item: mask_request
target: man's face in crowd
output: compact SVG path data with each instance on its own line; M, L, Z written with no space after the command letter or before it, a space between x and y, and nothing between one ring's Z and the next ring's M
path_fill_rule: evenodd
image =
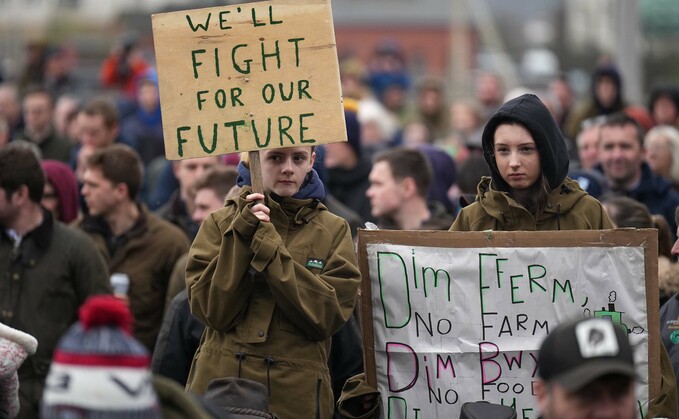
M662 136L653 136L655 137L645 139L644 148L646 155L646 160L653 172L661 176L668 178L670 177L670 173L673 162L671 144L669 138Z
M121 194L118 189L120 185L115 185L105 177L100 169L92 167L85 169L83 176L83 185L81 191L87 205L89 212L92 216L105 216L111 213L120 201Z
M159 93L158 89L156 85L150 82L145 82L139 86L139 89L137 94L140 107L148 112L151 112L156 109L159 105Z
M224 206L224 197L220 197L216 194L214 189L208 188L203 188L195 191L194 204L194 210L192 216L193 221L197 223L202 223L209 215L211 213L218 210Z
M369 176L370 186L366 192L366 196L369 198L371 205L371 214L375 217L388 217L396 213L403 203L404 195L404 189L401 181L396 180L393 176L391 168L389 163L385 161L380 161L374 164Z
M634 389L634 381L628 377L609 375L600 378L587 385L578 391L571 392L555 382L548 384L543 381L539 381L536 390L539 408L543 419L632 419L636 417L636 401Z
M637 138L637 128L630 124L625 125L603 126L600 131L599 158L603 166L604 171L608 179L615 185L622 186L626 186L638 179L641 173L641 165L644 159L644 152Z
M478 78L476 85L476 98L485 106L492 106L502 102L502 91L503 89L500 81L497 76L490 74L483 74Z
M197 179L203 175L207 170L218 165L219 161L217 157L213 157L207 156L208 157L190 158L192 159L181 160L174 163L174 173L184 193L188 194L193 187Z
M2 117L13 123L17 119L21 112L21 106L17 98L16 90L10 87L6 86L0 86L0 117Z
M599 126L594 126L586 129L578 136L577 141L578 154L582 169L592 169L599 161Z
M24 99L23 106L23 113L27 131L33 134L45 132L50 125L52 118L52 105L51 100L47 94L41 93L34 93L29 95Z
M671 254L675 257L679 257L679 227L678 227L676 232L677 239L674 243L671 249ZM675 221L679 226L679 217L675 217Z
M674 125L676 121L679 116L679 109L677 109L673 101L669 97L665 96L661 96L661 97L657 99L653 105L652 111L652 115L654 120L658 124Z
M13 223L18 217L20 209L15 206L12 201L14 194L8 194L4 188L0 187L0 226L6 228L10 227Z
M90 115L81 112L77 118L79 140L82 145L88 145L97 149L105 147L114 143L118 132L118 126L107 127L103 116L98 114Z
M324 164L327 169L340 168L345 168L350 169L355 165L357 158L351 146L346 142L337 142L335 143L330 143L325 145L325 151Z

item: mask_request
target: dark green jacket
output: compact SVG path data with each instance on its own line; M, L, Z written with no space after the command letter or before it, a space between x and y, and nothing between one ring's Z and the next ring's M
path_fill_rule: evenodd
M67 164L70 162L73 145L67 139L60 136L52 129L49 135L42 141L38 143L32 140L29 134L25 131L19 136L16 139L30 142L36 144L40 148L43 160L47 160L47 159L60 161Z
M115 240L118 244L113 248L108 248L111 241L110 230L104 220L98 217L87 217L79 227L89 234L106 260L110 273L126 273L130 279L129 293L130 307L134 317L133 334L139 340L152 352L162 321L168 284L174 264L188 249L189 243L183 232L177 227L159 218L140 205L140 218L130 231Z
M225 208L211 214L203 223L189 253L186 276L191 312L207 326L189 376L188 390L202 395L211 379L218 377L237 376L257 381L267 386L270 392L270 410L282 418L331 418L333 413L333 398L327 364L330 338L352 315L360 282L360 275L347 222L331 213L316 199L266 198L265 203L270 209L271 223L259 222L244 197L251 192L248 188L227 201Z
M4 229L0 229L0 306L0 322L34 336L39 341L37 352L23 363L19 371L21 405L20 418L38 418L38 408L54 348L62 334L78 319L78 308L91 295L111 292L108 271L103 260L92 243L83 233L54 220L49 212L43 210L44 222L23 238L17 249Z
M481 231L485 230L508 231L575 230L612 229L612 225L600 202L581 189L578 183L567 177L560 186L553 190L549 196L549 204L541 216L536 220L534 216L506 192L494 190L490 177L483 177L478 187L476 201L461 210L449 231Z

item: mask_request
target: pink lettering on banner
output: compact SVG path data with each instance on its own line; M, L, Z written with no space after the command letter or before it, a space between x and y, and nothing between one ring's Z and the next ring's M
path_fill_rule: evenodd
M396 393L405 391L413 387L417 381L419 373L419 363L415 351L407 344L395 342L387 342L386 346L387 364L387 373L388 377L389 391ZM399 365L403 367L405 363L402 359L395 361L392 358L398 355L403 355L408 353L412 358L413 368L411 369L413 372L413 377L410 383L401 388L397 388L398 384L393 382L395 365ZM407 369L402 368L402 372Z
M479 351L481 368L482 378L482 385L486 385L494 382L498 380L502 373L502 367L498 362L494 360L499 354L499 348L495 343L489 342L481 342L479 345ZM491 376L493 368L495 371L495 375Z

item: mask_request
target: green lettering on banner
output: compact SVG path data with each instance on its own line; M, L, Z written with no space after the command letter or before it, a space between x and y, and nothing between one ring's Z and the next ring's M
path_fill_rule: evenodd
M202 95L210 92L207 90L203 90L196 92L198 111L203 110L203 106L202 105L206 100L202 98Z
M266 64L267 60L265 59L272 57L276 57L276 68L279 69L281 68L280 51L279 46L279 42L277 39L274 43L275 47L275 51L271 53L266 53L265 51L264 42L261 42L261 49L262 65L263 71L267 71L267 67Z
M300 62L299 57L299 42L304 40L306 38L292 38L287 40L290 42L294 43L295 49L295 66L298 67Z
M257 19L256 14L256 10L253 6L251 9L252 22L254 27L259 27L267 25L264 23L260 23Z
M292 127L293 121L291 117L287 116L279 116L278 119L279 136L280 142L281 147L284 145L283 136L285 136L290 142L293 146L295 143L293 137L288 134L288 130ZM284 128L282 122L284 120L288 123Z
M243 102L239 99L242 93L242 89L239 87L233 87L230 92L231 98L231 102L233 107L236 107L237 103L240 106L244 106Z
M179 157L183 157L184 153L183 152L183 144L187 143L188 141L181 136L182 132L185 131L189 131L190 127L186 126L182 126L177 128L177 133L178 153Z
M304 137L304 131L306 131L310 128L304 125L304 120L305 118L314 116L314 113L305 113L299 115L299 119L300 131L299 138L301 143L316 143L316 140L312 138L306 139Z
M209 24L211 16L211 13L208 13L206 21L202 24L198 23L194 26L194 25L190 16L186 14L186 18L189 24L191 30L194 32L198 31L198 29L202 29L203 31L207 31Z
M259 4L249 4L242 7L217 7L158 14L152 17L155 45L164 107L167 158L178 159L237 151L316 144L342 140L344 132L341 122L341 91L334 87L339 77L336 67L336 48L332 27L331 6L301 8L290 17L288 5ZM303 100L314 101L313 106L306 106ZM316 84L311 90L311 76ZM189 122L192 113L196 117Z
M566 280L564 284L562 285L560 281L558 279L554 279L554 285L552 299L553 304L556 300L557 292L557 284L559 289L569 297L571 301L571 303L574 303L574 298L570 281Z
M271 118L267 118L267 128L266 141L263 143L260 142L260 138L256 127L255 121L253 119L251 122L252 129L254 134L255 140L257 147L262 148L267 147L270 141L271 133Z
M268 9L269 19L269 24L272 25L281 24L284 23L280 20L278 21L274 20L273 15L272 5L269 5Z
M303 99L302 98L303 95L307 97L309 99L313 99L309 93L308 94L307 90L309 87L309 81L307 80L299 80L298 83L298 89L299 99Z
M390 252L377 252L378 266L378 280L380 288L380 295L385 321L385 327L390 328L403 328L408 324L411 318L411 310L409 290L408 279L405 262L401 256L396 253ZM386 288L391 290L395 289L397 284L393 283L389 284L385 283L386 278L383 277L382 272L382 257L386 258L389 257L397 258L401 265L402 269L401 274L402 272L406 300L406 304L408 308L406 318L401 320L401 323L395 324L396 320L390 319L384 297ZM399 280L394 275L390 275L388 279L393 282Z
M242 68L237 62L236 57L236 53L238 49L249 46L246 44L238 44L232 48L231 55L233 66L236 71L242 74L250 74L251 70L250 63L254 60L250 59L242 60L246 64L246 68L244 71Z
M536 265L528 265L529 289L532 294L534 286L541 288L544 293L548 290L546 288L534 280L544 278L546 275L546 269L541 265L534 264ZM537 268L541 269L541 274L534 276L533 270Z
M198 62L196 59L196 54L201 53L201 54L206 52L206 50L204 49L200 49L198 50L194 50L191 52L192 58L192 62L194 77L196 79L198 79L198 72L197 68L202 65L202 62Z
M240 120L238 121L233 121L224 123L224 126L228 128L228 127L232 127L233 132L234 146L235 151L239 151L238 134L237 126L242 126L246 125L244 120Z
M200 125L197 127L197 131L200 145L203 150L204 151L209 154L212 154L215 150L217 142L217 132L218 124L214 122L213 127L213 133L212 144L211 148L206 147L205 144L202 131L202 127Z
M512 304L515 304L524 303L524 301L517 298L515 294L515 290L517 290L520 288L517 286L515 286L514 282L515 278L523 278L523 275L511 275L510 278L511 294Z
M233 26L228 26L226 25L227 21L226 17L224 15L231 13L231 11L229 10L223 10L225 11L221 11L219 15L220 25L220 29L224 30L233 28L231 27Z

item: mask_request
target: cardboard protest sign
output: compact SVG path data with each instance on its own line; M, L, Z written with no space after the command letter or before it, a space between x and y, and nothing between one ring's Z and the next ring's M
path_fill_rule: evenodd
M366 374L369 382L380 390L382 398L382 417L405 419L458 417L463 402L483 400L515 407L519 418L537 418L539 414L533 392L537 374L538 349L545 336L561 321L585 317L609 318L627 331L635 352L635 360L640 379L637 388L639 414L647 412L649 396L656 397L660 388L657 264L657 230L641 230L513 232L463 232L359 231L359 262L363 278L361 309Z
M152 16L153 32L159 81L166 154L168 160L290 146L312 145L346 140L346 136L333 23L329 0L278 0L156 14Z

